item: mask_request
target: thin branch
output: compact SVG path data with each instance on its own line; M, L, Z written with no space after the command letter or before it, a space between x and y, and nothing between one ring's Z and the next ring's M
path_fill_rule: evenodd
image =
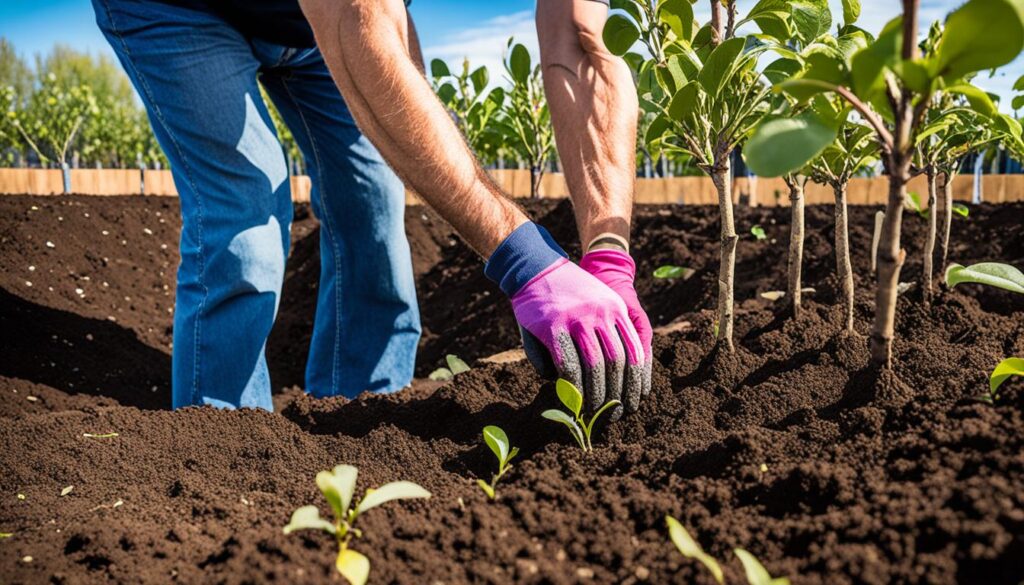
M887 154L892 152L894 148L894 140L892 135L879 115L872 110L846 87L842 86L837 86L835 92L849 102L872 127L878 135L883 148Z

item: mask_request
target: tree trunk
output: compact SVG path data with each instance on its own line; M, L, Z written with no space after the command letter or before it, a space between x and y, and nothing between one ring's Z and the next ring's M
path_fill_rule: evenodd
M838 279L842 288L845 320L845 331L853 333L854 329L854 283L850 253L848 229L847 198L847 183L845 180L834 185L835 201L835 247Z
M537 199L540 197L539 190L541 179L543 173L542 168L538 165L531 165L530 170L530 180L531 178L530 195L531 199Z
M712 169L711 176L717 191L720 209L721 239L718 308L718 340L729 352L733 352L734 275L737 239L734 222L729 156L719 156Z
M905 260L905 252L901 247L901 227L904 201L909 172L909 158L893 166L889 178L890 186L886 211L879 242L875 313L870 342L870 352L873 363L887 368L891 367L892 349L899 277L900 271Z
M933 290L934 257L938 215L937 200L938 179L939 175L933 168L929 168L927 172L928 192L928 228L924 250L924 267L923 300L926 307L930 306L931 297Z
M941 257L942 255L941 269L945 271L948 259L948 250L951 233L951 228L953 213L952 184L956 174L953 172L943 172L944 179L942 185L944 202L945 206L943 219L944 225L942 232L941 243Z
M788 256L788 287L787 294L790 300L793 318L799 318L801 306L801 276L804 236L804 190L803 179L795 176L791 181L787 179L787 183L790 191L791 213L791 229Z

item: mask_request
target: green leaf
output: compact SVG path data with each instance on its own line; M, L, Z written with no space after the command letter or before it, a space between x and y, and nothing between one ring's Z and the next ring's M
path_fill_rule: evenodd
M737 547L734 552L740 560L744 568L746 578L749 585L789 585L790 582L788 578L772 578L768 571L764 567L754 556L745 550Z
M530 76L531 70L531 60L528 50L521 44L515 44L512 48L509 60L509 69L514 82L521 84L526 84Z
M780 58L770 64L763 70L762 74L773 84L778 84L791 78L801 71L802 67L800 62L794 59L786 58Z
M845 26L849 26L857 21L861 12L861 5L859 0L842 0L843 18L843 22Z
M358 472L357 467L342 464L337 466L331 471L320 471L316 477L316 484L328 502L337 518L341 519L345 517L350 507L355 489Z
M394 481L386 484L376 489L368 489L356 510L357 515L361 514L368 510L388 502L401 499L431 498L431 493L416 483L408 481Z
M969 215L969 208L965 205L961 203L954 203L952 207L952 211L956 214L962 217L967 218Z
M457 91L454 86L447 82L438 87L437 92L436 92L439 99L443 104L451 104L456 95Z
M430 64L431 74L434 78L438 78L451 76L450 70L445 62L439 59L433 59Z
M577 417L579 417L583 404L583 397L580 391L570 382L564 379L559 378L556 383L556 392L561 402Z
M755 238L755 239L759 241L764 240L767 238L766 234L762 226L758 225L751 226L750 232Z
M495 498L495 491L490 484L482 479L477 479L477 484L485 493L489 499L494 500Z
M603 40L610 52L616 55L623 55L640 39L640 32L632 20L621 14L613 14L608 17L603 30Z
M483 433L483 437L485 442L498 459L500 464L504 465L510 455L510 447L509 440L505 432L499 427L492 425L484 426Z
M447 365L453 376L469 371L470 367L462 360L453 354L447 354L446 359Z
M745 37L737 37L724 41L714 49L704 63L703 67L698 75L698 80L708 94L713 98L717 97L728 80L737 64L745 46L746 41Z
M433 371L428 375L428 379L435 381L444 381L452 379L454 375L448 368L441 367Z
M697 82L692 82L683 86L673 97L669 105L668 111L670 118L683 122L693 119L698 106L700 86Z
M805 45L809 44L815 39L828 32L832 22L830 9L826 0L803 0L792 2L792 19L798 34L802 39Z
M596 422L605 411L621 405L621 401L615 400L608 401L599 409L594 414L589 422L586 426L586 434L588 442Z
M485 89L489 81L489 72L485 66L482 66L473 71L474 72L470 75L470 79L476 93L478 94Z
M658 6L658 15L660 20L667 25L675 34L679 38L688 42L692 41L694 24L694 17L692 5L689 0L663 0Z
M676 519L671 516L666 516L666 521L668 528L670 537L675 546L684 557L696 560L703 564L712 574L716 581L720 584L724 583L724 577L723 572L718 562L712 557L703 551L699 544L694 540L683 526Z
M834 142L837 136L837 128L827 123L813 112L809 111L792 118L775 118L759 125L743 150L744 160L754 173L761 176L775 177L798 171L820 154L827 147Z
M904 208L919 214L923 211L920 195L917 192L911 191L907 193L903 202Z
M945 278L947 286L952 288L961 283L973 283L984 284L1018 293L1024 294L1024 273L1012 266L999 263L985 262L966 267L959 264L951 264L947 270Z
M10 538L15 535L13 534L15 533L1 532L0 533L0 539L5 539Z
M997 68L1014 60L1024 49L1024 4L1018 0L971 0L951 14L946 21L944 32L935 56L934 74L943 76L947 81L961 78L969 73Z
M368 579L370 568L370 562L364 555L348 548L344 548L339 551L336 561L336 568L341 575L352 585L365 585Z
M945 91L952 94L956 94L964 96L975 111L987 117L992 117L997 113L997 109L989 94L977 87L966 83L962 83L947 87Z
M311 529L314 530L323 530L332 534L336 534L336 527L330 522L321 518L317 507L312 505L307 505L299 508L294 511L289 522L283 529L284 534L289 534L297 530Z
M1005 359L999 363L993 371L990 378L990 389L993 394L1006 380L1012 376L1024 376L1024 359L1014 357Z
M656 278L665 279L688 278L694 271L690 269L683 267L671 265L663 265L655 270L652 275Z
M881 90L884 86L883 72L885 68L893 66L900 58L902 35L902 17L897 17L888 23L875 41L853 56L851 73L853 82L853 91L858 97L866 98L872 93Z

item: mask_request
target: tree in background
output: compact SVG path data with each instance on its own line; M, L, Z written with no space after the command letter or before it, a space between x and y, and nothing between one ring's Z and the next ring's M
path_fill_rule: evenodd
M489 82L489 74L485 65L472 70L468 59L463 60L460 74L453 74L445 62L435 58L430 65L432 85L441 102L451 114L466 140L469 147L484 164L492 164L497 160L503 142L501 133L496 124L505 100L505 89L498 87L486 92Z
M513 44L511 37L508 42L509 51L505 59L505 68L512 86L508 91L496 126L503 137L506 147L529 166L531 177L531 198L539 197L539 188L545 165L554 155L554 137L549 110L543 89L540 66L531 66L531 58L526 48L520 44Z

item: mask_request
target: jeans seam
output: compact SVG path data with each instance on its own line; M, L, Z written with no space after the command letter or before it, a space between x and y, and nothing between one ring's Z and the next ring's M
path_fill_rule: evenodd
M339 291L338 280L340 276L340 254L331 217L326 205L323 177L323 170L316 139L310 128L302 107L295 98L289 87L286 79L282 77L281 84L298 113L310 142L317 168L316 178L317 182L317 195L320 200L320 206L324 213L324 217L320 218L331 242L330 246L335 266L335 301L334 346L331 359L331 369L332 391L340 387L338 379L338 362L340 353L341 331L341 296Z
M132 53L115 23L111 13L109 3L104 0L103 4L112 33L118 40L125 54L127 62L131 67L148 99L153 111L181 159L184 173L196 196L197 214L197 231L199 254L199 266L198 281L203 293L198 309L198 315L202 316L210 292L204 281L205 263L203 240L203 212L202 199L186 157L165 119L155 99L151 88L142 73L135 64ZM200 361L201 318L195 318L193 368L191 384L192 388L189 403L195 404L198 388Z

